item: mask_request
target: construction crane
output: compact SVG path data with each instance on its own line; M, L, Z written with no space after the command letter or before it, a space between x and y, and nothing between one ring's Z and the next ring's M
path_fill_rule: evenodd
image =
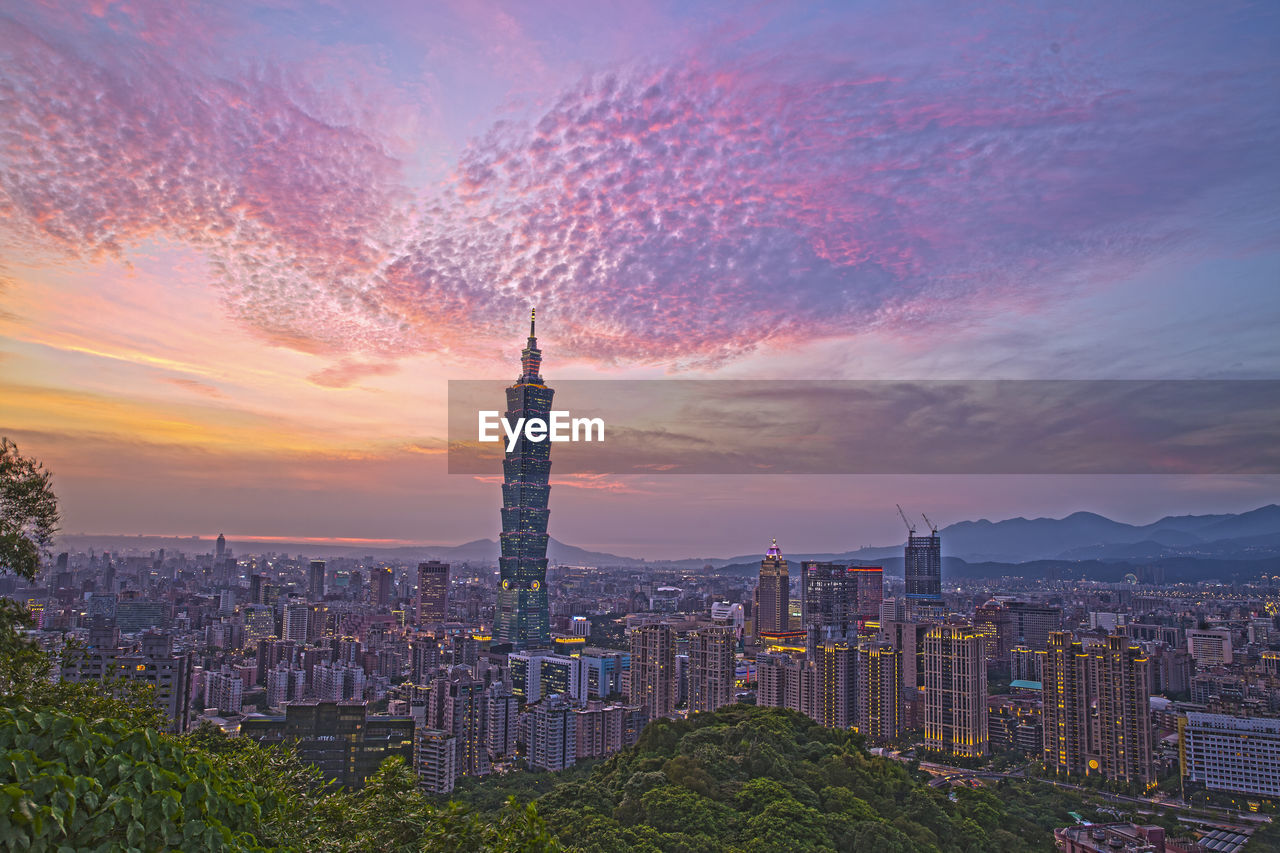
M900 505L896 505L897 509L907 528L910 536L914 536L916 529L914 525L909 520Z
M930 521L927 516L922 512L921 514L923 518L930 530L932 535L937 535L938 530L937 526Z

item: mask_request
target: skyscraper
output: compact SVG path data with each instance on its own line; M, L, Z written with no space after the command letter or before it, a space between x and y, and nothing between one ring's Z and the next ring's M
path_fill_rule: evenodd
M418 626L441 624L448 620L448 597L450 564L437 561L421 562L418 567L417 622Z
M928 536L917 535L911 530L905 550L905 591L908 604L909 616L931 615L944 607L941 591L941 562L940 539L936 530L931 530Z
M546 584L550 455L551 441L533 442L522 432L504 459L502 530L500 537L500 585L496 618L496 634L500 642L508 642L518 649L548 647L551 641ZM509 423L532 418L548 421L554 391L544 384L540 375L541 355L535 335L535 315L531 312L530 333L526 347L522 352L522 372L516 383L508 388L506 417Z
M824 642L816 648L817 683L814 719L825 727L845 729L853 726L855 718L856 695L855 652L848 641L831 639Z
M786 631L790 629L789 610L789 574L788 565L774 539L761 564L756 595L756 608L755 621L756 633Z
M1066 632L1051 632L1043 662L1043 761L1057 773L1072 776L1099 776L1111 780L1146 784L1153 779L1147 656L1120 633L1108 636L1104 644L1086 646Z
M843 638L856 631L858 612L858 579L850 567L829 562L805 561L802 565L801 595L803 628L809 633L809 643L818 644L828 638Z
M689 635L689 660L688 705L690 711L712 711L734 702L736 667L736 635L732 627L724 626L712 626L693 631Z
M650 719L673 716L676 701L676 673L675 654L676 638L672 627L662 624L652 624L635 627L630 634L630 649L629 700L644 707Z
M902 718L901 686L902 676L902 655L891 643L869 642L858 646L856 653L856 706L854 716L854 726L871 741L891 741L901 733L903 723Z
M394 578L392 569L388 567L379 567L373 571L371 581L374 591L374 599L377 606L381 607L390 605L394 596Z
M216 542L215 559L216 563L220 565L223 561L225 557L226 547L226 543L225 536L220 533L217 538Z
M323 601L325 593L325 580L326 562L321 560L310 561L308 579L308 600L314 602Z
M963 757L980 757L986 754L988 745L987 681L985 647L985 634L968 625L937 625L925 634L924 670L925 690L925 748Z

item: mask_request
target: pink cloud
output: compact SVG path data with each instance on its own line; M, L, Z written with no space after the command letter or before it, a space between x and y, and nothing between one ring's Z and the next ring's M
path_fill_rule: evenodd
M0 214L24 245L87 257L120 253L157 234L206 250L231 314L271 343L338 359L312 380L339 387L413 352L477 353L509 339L523 308L535 302L561 357L682 365L724 362L766 343L854 335L867 330L942 322L995 305L1019 310L1085 281L1107 281L1195 237L1221 212L1241 213L1233 193L1250 180L1275 187L1274 64L1244 46L1232 62L1172 49L1129 59L1111 41L1137 20L1115 22L1108 6L1083 11L1061 42L1043 39L1041 15L980 17L928 51L908 51L902 24L855 32L770 44L766 27L730 28L722 41L659 66L621 67L569 86L533 117L502 117L463 151L450 180L415 193L402 186L401 139L384 138L377 125L384 112L323 88L342 68L238 69L212 71L218 38L202 34L196 63L183 56L183 33L200 30L195 17L108 2L99 9L109 32L81 23L70 40L54 25L0 19L0 100L13 107L1 133ZM498 9L502 47L519 63L539 55L526 24ZM1185 19L1143 19L1173 45L1193 42Z

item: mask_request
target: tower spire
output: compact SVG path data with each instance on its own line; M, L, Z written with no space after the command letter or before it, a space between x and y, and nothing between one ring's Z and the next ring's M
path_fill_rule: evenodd
M535 332L536 307L531 308L530 325L530 333L529 338L535 338Z

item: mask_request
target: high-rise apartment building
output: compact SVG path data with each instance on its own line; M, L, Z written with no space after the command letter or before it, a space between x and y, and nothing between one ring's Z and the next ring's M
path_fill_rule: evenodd
M305 603L298 601L285 606L282 623L282 639L290 640L300 644L305 644L309 638L309 626L312 613L310 606Z
M712 626L691 631L688 638L689 671L688 678L688 707L691 712L702 711L712 711L734 702L736 673L736 634L733 628L726 626Z
M419 626L440 625L448 621L448 601L450 564L437 561L427 561L418 564L418 580L416 620Z
M1148 658L1122 634L1112 634L1101 644L1085 646L1066 632L1051 632L1042 664L1043 708L1043 760L1054 772L1070 776L1100 776L1105 779L1145 785L1153 780L1152 739L1149 702Z
M308 601L315 602L323 601L326 589L325 583L326 563L322 560L310 561L308 572Z
M889 741L898 737L903 728L901 692L902 655L890 643L868 642L859 645L856 650L855 673L856 702L854 716L854 726L871 741Z
M756 604L754 617L756 633L786 631L790 629L789 606L790 587L788 562L782 555L775 538L761 563L756 594Z
M456 763L457 759L456 738L444 730L422 727L417 730L415 739L414 764L420 789L429 794L447 794L453 791L458 776Z
M522 432L504 459L502 530L500 537L500 575L496 619L496 634L500 642L510 643L517 649L549 647L550 643L550 624L546 581L549 508L550 441L533 442ZM506 390L507 408L505 415L509 423L532 418L548 421L554 391L545 385L540 375L541 353L536 344L534 318L531 314L530 334L522 356L520 378Z
M576 728L578 717L574 712L574 705L565 697L553 694L530 708L528 756L528 766L554 772L573 766L576 760L577 748Z
M445 731L454 739L456 751L456 771L459 776L486 776L491 770L486 728L488 720L484 682L473 678L468 667L456 667L448 677L437 678L431 682L426 715L426 723L428 727Z
M62 680L71 682L127 680L144 682L153 685L155 706L169 716L171 733L183 733L189 728L192 716L193 653L175 651L172 637L169 633L149 631L143 634L140 645L128 649L118 645L119 632L110 628L110 642L91 643L90 648L65 656L61 671Z
M932 627L924 636L925 748L962 757L979 757L986 754L988 747L987 677L984 633L970 626L945 624Z
M908 604L908 615L914 618L939 615L944 607L941 591L941 559L940 538L935 530L928 535L916 535L913 530L909 535L905 551L904 577L905 581L905 593Z
M677 693L675 652L676 638L674 630L666 624L650 624L633 628L630 635L630 672L628 694L630 702L643 706L650 720L673 716Z
M817 670L814 661L808 660L801 654L774 651L760 654L756 657L757 680L757 706L786 708L816 719L815 701L817 694Z
M825 727L845 729L854 725L856 702L855 651L848 640L826 640L815 648L815 656L817 677L814 710L814 719Z

